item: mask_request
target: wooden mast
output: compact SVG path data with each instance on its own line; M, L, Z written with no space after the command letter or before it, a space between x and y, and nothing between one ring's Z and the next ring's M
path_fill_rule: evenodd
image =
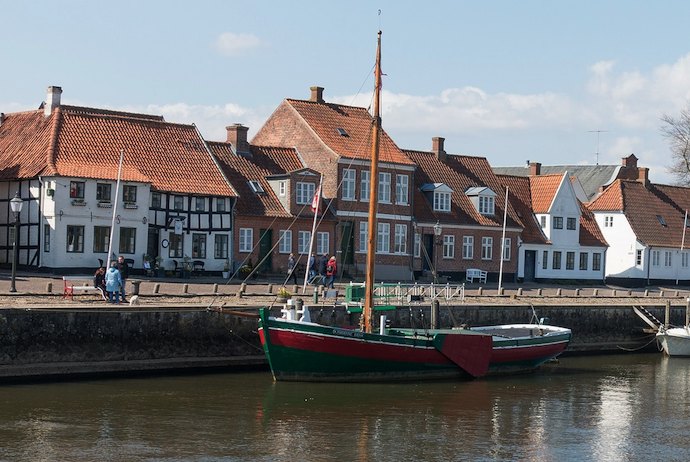
M374 273L377 231L377 222L378 182L379 141L381 124L380 111L381 67L381 31L378 32L375 73L374 110L372 132L372 147L370 173L370 190L368 224L368 232L365 287L365 304L363 309L362 324L363 331L370 333L372 329L373 297L375 277Z

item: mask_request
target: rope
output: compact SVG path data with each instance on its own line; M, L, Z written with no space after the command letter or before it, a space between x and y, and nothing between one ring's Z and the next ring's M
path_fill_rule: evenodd
M656 335L654 335L654 336L649 342L644 345L637 348L631 349L620 346L617 346L619 349L630 352L634 352L645 348L651 344L652 342L656 341ZM661 347L659 345L659 351L661 351Z

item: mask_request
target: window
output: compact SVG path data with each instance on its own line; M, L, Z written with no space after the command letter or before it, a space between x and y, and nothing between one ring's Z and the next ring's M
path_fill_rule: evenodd
M298 231L298 254L308 254L310 249L309 250L309 245L311 237L311 231Z
M137 186L133 185L124 185L123 188L123 202L130 203L135 203L137 200Z
M70 181L70 198L77 199L84 199L85 186L85 182L75 181Z
M342 190L342 199L350 201L351 200L355 200L355 191L356 171L353 169L343 169Z
M383 203L391 203L391 173L379 173L379 183L378 198L378 202Z
M443 235L443 258L450 259L454 258L455 239L455 235Z
M681 254L681 265L683 268L687 268L688 266L688 252L684 251Z
M207 235L203 233L192 233L192 248L191 257L193 258L206 259L206 253Z
M285 196L287 192L287 182L284 180L283 180L279 182L279 196Z
M414 247L413 251L414 253L414 257L418 257L417 258L421 256L421 235L418 233L414 233Z
M563 229L563 217L554 217L553 220L553 229Z
M254 180L249 180L248 183L250 187L251 190L256 194L261 194L265 192L263 188L259 182Z
M359 233L359 252L367 252L368 230L368 223L363 221L364 222L360 222Z
M44 234L43 239L44 245L43 250L44 248L44 252L50 252L50 244L51 228L49 224L45 224L44 227Z
M203 197L196 197L195 200L195 211L200 212L202 212L206 210L206 199Z
M575 256L575 252L566 252L566 270L574 270Z
M253 228L240 228L239 233L239 252L251 252L253 245Z
M561 252L559 251L554 251L553 254L553 260L552 269L556 270L560 270L561 268Z
M394 249L394 253L401 254L406 254L407 252L406 243L407 245L407 233L408 229L407 225L403 224L395 224Z
M96 197L97 201L111 201L111 184L107 183L97 183L96 193Z
M409 179L408 175L404 175L398 174L396 177L396 203L405 205L408 204L409 198Z
M160 209L162 205L161 197L161 193L157 192L152 192L151 195L151 208L158 209Z
M503 253L503 260L506 261L510 261L511 255L511 238L505 238L504 240Z
M595 271L600 271L601 269L601 253L593 253L593 262L592 269Z
M568 230L575 230L576 228L576 218L572 217L568 217L567 219L567 223L566 225Z
M436 211L450 211L451 196L451 192L443 192L435 191L433 198L433 209Z
M219 259L228 259L228 247L229 239L228 235L222 234L216 234L215 237L214 254L214 258Z
M215 200L216 207L216 211L219 212L225 212L226 210L226 199L223 197L217 197Z
M119 248L119 252L125 254L134 254L136 249L135 245L136 243L136 228L122 227L120 229Z
M283 253L287 254L292 252L292 230L279 230L279 253Z
M643 251L641 249L637 249L639 250L636 250L636 266L642 266Z
M169 258L183 258L184 254L184 240L182 234L178 234L170 233L169 236Z
M110 227L95 226L94 230L93 253L106 253L108 252L110 236Z
M672 266L672 252L670 251L665 251L664 254L664 266L668 267Z
M482 260L491 260L492 258L492 254L493 238L491 237L482 237L482 254L481 256Z
M612 227L613 225L613 216L605 216L604 221L604 227Z
M463 236L463 240L462 259L473 259L473 255L474 237L472 236Z
M580 252L580 258L579 269L584 271L588 270L588 253L584 252Z
M311 202L315 193L315 183L296 182L296 203L300 205L311 204Z
M548 251L543 251L542 268L543 269L545 270L548 269Z
M378 223L377 244L377 252L388 253L390 252L390 223Z
M183 196L173 196L173 209L179 211L183 210L184 208L184 200Z
M320 255L323 255L329 253L330 247L330 236L328 232L317 232L316 252Z
M542 228L546 228L547 224L547 221L546 216L541 216L540 219L540 224Z
M495 211L494 197L490 196L480 195L479 198L479 213L483 215L493 215Z
M66 251L69 253L83 253L84 249L84 226L69 225L67 226Z
M658 221L663 227L667 227L667 224L664 218L660 215L656 215L656 217Z
M370 172L367 170L362 170L360 173L361 177L360 186L360 201L368 201L370 196Z
M652 266L660 266L660 252L661 251L656 250L652 251Z

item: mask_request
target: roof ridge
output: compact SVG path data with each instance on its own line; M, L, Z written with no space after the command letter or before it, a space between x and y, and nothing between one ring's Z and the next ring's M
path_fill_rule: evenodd
M53 173L57 172L57 168L55 164L55 158L57 151L57 147L58 139L62 121L62 111L60 107L57 107L55 111L54 116L51 120L52 122L52 128L50 134L50 139L46 155L47 165L51 169Z
M292 98L285 98L286 101L296 102L300 102L317 105L336 106L341 107L345 107L349 108L358 109L369 113L368 109L363 107L337 103L327 102L326 101L318 102L307 100Z
M82 115L103 116L109 116L134 119L154 121L168 123L175 123L173 122L167 122L162 115L147 114L107 109L88 107L82 106L62 105L59 107L68 112Z

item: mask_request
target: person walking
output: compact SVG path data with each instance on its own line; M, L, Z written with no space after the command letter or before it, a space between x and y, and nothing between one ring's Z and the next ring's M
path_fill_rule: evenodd
M299 284L297 280L296 261L293 253L290 253L288 260L287 267L288 265L288 282L292 276L295 285Z
M104 267L99 267L96 271L94 275L94 287L98 288L101 291L103 299L106 299L106 295L107 293L106 289L105 278L106 272Z
M117 267L119 271L121 280L121 296L122 302L127 302L126 297L126 290L125 292L126 281L128 277L129 267L123 256L122 255L118 257Z
M309 280L313 279L313 278L316 273L316 263L315 254L311 253L308 263L308 276Z
M319 258L318 265L318 274L322 276L324 281L325 281L326 275L326 271L327 265L329 258L327 253L325 253Z
M122 281L120 273L117 267L118 266L117 262L112 262L110 267L106 273L105 276L106 291L108 292L109 299L109 303L120 303L119 294L120 288L122 284Z
M326 284L326 288L334 288L334 281L337 274L337 269L336 258L335 256L331 256L327 264L326 269L326 273L327 279Z

